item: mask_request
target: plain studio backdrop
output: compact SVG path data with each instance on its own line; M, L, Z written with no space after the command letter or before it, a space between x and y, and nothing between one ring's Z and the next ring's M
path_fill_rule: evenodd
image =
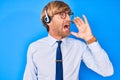
M26 60L27 50L30 43L39 39L47 35L47 31L46 30L43 26L40 21L40 17L41 11L45 4L53 0L0 0L0 80L22 80L26 64ZM97 38L102 47L108 52L109 57L113 64L114 68L114 75L109 77L104 78L101 76L90 70L86 67L84 63L82 63L80 71L80 77L79 75L80 80L119 80L120 78L120 46L120 34L119 36L120 30L120 0L64 0L65 2L69 4L75 16L80 16L81 18L84 13L87 17L90 25L92 29L93 33ZM71 30L76 31L78 31L77 30L74 24L71 24Z

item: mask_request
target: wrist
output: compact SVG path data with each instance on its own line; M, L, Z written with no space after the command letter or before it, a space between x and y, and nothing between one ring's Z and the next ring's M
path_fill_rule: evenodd
M89 35L89 36L84 37L84 39L86 42L90 40L90 39L94 37L93 35Z
M87 44L90 44L97 41L96 39L97 38L93 36L88 40L86 40Z

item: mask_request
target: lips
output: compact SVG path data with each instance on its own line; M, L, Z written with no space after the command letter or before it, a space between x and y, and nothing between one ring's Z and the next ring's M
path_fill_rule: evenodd
M65 24L64 26L64 30L69 30L70 29L70 25L69 24Z

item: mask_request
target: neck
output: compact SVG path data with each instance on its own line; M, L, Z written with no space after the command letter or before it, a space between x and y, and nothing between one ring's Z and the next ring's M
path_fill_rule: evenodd
M61 36L59 36L53 33L50 33L48 34L57 40L60 40L64 38Z

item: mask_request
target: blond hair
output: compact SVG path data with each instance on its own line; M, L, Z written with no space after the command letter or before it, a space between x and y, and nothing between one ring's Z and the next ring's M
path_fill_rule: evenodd
M44 7L42 11L41 18L42 23L47 29L47 31L49 31L49 27L45 21L44 22L45 13L45 9L47 13L47 16L48 14L51 19L52 19L53 16L57 13L65 11L71 11L70 7L65 3L62 1L53 1L51 2L50 2Z

